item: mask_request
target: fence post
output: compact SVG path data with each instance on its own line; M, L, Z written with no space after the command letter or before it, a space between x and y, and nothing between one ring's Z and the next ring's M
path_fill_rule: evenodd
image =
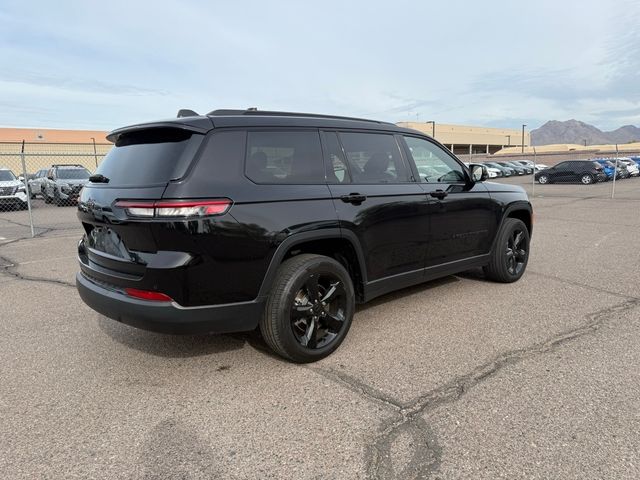
M533 149L534 155L533 164L532 185L532 199L535 195L535 176L536 172L537 156L536 149L534 145Z
M96 169L98 167L98 163L96 145L95 139L96 138L92 137L91 138L93 142L94 156Z
M27 198L27 203L29 214L29 220L31 232L31 238L35 237L33 218L32 211L31 198L31 194L29 189L27 173L25 159L25 142L23 139L21 149L21 161L22 165L23 181L25 186L25 190Z
M613 180L611 197L613 200L615 193L615 184L617 175L618 165L618 144L616 144L616 157L614 173Z

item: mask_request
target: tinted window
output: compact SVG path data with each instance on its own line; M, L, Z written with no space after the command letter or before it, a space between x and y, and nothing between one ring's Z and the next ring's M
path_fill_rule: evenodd
M326 178L328 183L350 183L350 177L344 155L336 133L334 132L325 132L324 134L326 153Z
M409 181L406 168L403 162L395 137L389 134L359 133L340 133L340 139L344 148L352 177L354 183L370 184L381 183L400 183Z
M554 167L557 169L565 169L569 168L569 166L568 162L563 162L558 164Z
M121 135L115 145L105 157L95 172L109 178L108 186L119 185L134 185L139 186L166 183L170 180L180 178L184 175L202 140L203 136L185 130L173 128L157 128Z
M246 173L249 178L257 183L315 184L325 183L319 133L314 131L249 131L247 139L246 164Z
M90 172L83 168L59 168L57 171L57 178L64 179L86 179L90 177Z
M448 183L465 181L465 175L462 166L440 147L433 143L421 138L405 136L405 140L415 163L422 182L435 183L439 182Z

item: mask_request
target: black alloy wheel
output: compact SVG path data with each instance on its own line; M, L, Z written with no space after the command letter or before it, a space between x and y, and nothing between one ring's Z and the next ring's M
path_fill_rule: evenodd
M530 237L529 232L526 226L521 220L514 218L506 218L496 238L489 264L483 268L486 278L495 281L503 283L509 283L514 282L521 278L525 271L528 261L530 250Z
M345 288L340 279L331 273L315 274L310 275L302 287L295 296L290 315L293 332L300 345L310 349L319 349L331 343L344 327L347 302Z
M523 229L519 228L515 228L510 235L507 244L505 254L507 265L507 271L514 276L520 274L524 268L528 253L528 246Z
M265 312L260 322L260 330L266 342L275 353L289 360L300 363L317 361L331 354L343 341L350 327L355 308L355 296L351 278L344 266L332 258L313 254L300 254L283 262L279 268L265 307Z

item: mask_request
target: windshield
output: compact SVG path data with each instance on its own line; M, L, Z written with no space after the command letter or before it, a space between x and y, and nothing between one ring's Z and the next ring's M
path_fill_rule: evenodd
M89 171L85 169L58 169L58 178L63 179L88 179L90 175Z
M11 171L7 170L0 170L0 181L12 181L17 180L15 176Z

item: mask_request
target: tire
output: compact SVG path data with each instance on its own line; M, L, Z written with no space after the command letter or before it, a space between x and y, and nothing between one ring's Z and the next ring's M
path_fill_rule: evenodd
M309 363L325 358L338 348L346 336L351 325L355 307L355 299L353 285L348 272L340 263L330 257L308 254L301 254L283 262L276 274L260 325L261 332L268 346L278 355L288 360L298 363ZM323 303L322 298L328 299Z
M54 195L54 203L57 207L61 207L63 206L63 202L60 198L57 189L54 189L53 193Z
M587 173L582 175L581 174L580 180L582 184L587 185L594 183L594 179L592 175Z
M544 174L543 174L538 177L538 182L541 184L546 184L550 183L550 179L548 175Z
M43 187L42 190L42 194L45 204L49 204L51 203L51 199L47 194L45 189Z
M520 279L527 267L530 250L530 238L529 233L525 225L521 220L513 218L505 218L497 236L489 264L483 268L486 278L493 281L504 283L511 283Z

